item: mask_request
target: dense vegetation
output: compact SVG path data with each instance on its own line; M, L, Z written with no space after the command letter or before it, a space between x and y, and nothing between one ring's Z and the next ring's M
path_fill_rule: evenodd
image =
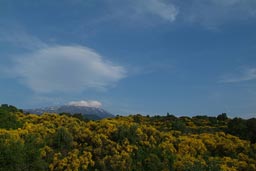
M191 118L187 117L176 117L172 115L151 117L138 115L133 115L124 117L118 116L114 118L95 121L90 121L68 115L48 114L38 115L26 114L12 106L4 105L0 108L0 171L22 171L26 170L33 171L47 170L56 171L81 171L85 170L94 171L109 171L113 170L128 171L166 171L170 170L185 171L216 171L220 170L227 171L256 171L256 145L255 143L256 119L245 120L240 118L229 119L225 113L217 117L197 116Z

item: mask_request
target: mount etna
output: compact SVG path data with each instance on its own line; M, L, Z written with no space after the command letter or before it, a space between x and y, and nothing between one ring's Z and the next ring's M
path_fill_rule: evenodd
M101 108L95 107L80 106L72 105L62 105L60 106L52 106L39 108L31 109L25 109L23 110L25 113L38 114L40 115L44 113L56 113L60 114L63 113L67 113L72 115L77 114L82 114L83 117L90 119L96 120L105 118L109 118L114 117L114 115L107 111Z

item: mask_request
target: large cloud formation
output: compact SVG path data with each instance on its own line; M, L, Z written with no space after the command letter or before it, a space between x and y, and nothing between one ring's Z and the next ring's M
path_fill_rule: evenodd
M13 69L15 73L20 79L21 81L35 92L38 93L67 92L81 92L89 88L100 89L104 89L115 84L119 80L125 77L125 71L124 67L117 65L112 64L110 61L105 61L102 56L93 50L83 46L54 46L52 47L48 47L41 49L35 51L24 55L17 60Z

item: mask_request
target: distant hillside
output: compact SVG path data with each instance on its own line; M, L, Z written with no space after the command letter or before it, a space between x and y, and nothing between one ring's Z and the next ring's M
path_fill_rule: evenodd
M48 113L69 113L73 115L74 114L82 114L85 118L89 119L93 119L95 120L99 119L108 118L114 117L114 115L107 111L101 108L91 107L80 106L68 105L64 105L60 106L53 106L41 108L33 109L24 109L24 112L27 113L39 114Z
M38 115L34 114L28 115L22 113L22 111L11 105L0 105L0 171L19 171L24 170L41 171L45 170L52 171L72 170L73 171L92 171L96 170L105 171L215 171L256 171L256 117L246 120L239 118L230 119L225 112L215 117L211 116L177 117L168 113L166 116L145 116L139 115L121 116L95 121L89 121L74 117L67 114L50 114ZM48 110L57 111L62 107L52 107ZM67 105L64 109L68 108L70 111L73 107Z
M178 117L168 114L165 116L145 116L139 115L121 116L95 121L80 120L73 116L57 114L31 115L22 114L22 111L13 106L7 105L1 105L0 110L0 171L19 171L23 170L40 171L62 171L66 170L79 171L163 171L256 171L256 117L246 120L239 118L229 119L226 113L222 113L216 117L200 116L188 117ZM57 111L63 109L63 107L50 107L50 111ZM73 107L65 106L65 111L73 109Z

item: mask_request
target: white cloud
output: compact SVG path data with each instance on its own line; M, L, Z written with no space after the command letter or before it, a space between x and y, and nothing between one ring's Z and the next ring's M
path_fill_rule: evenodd
M181 18L183 18L186 22L197 23L198 23L209 28L214 28L227 23L232 22L254 18L256 17L256 1L254 0L206 0L208 1L202 0L195 0L188 2L179 4Z
M104 15L102 15L104 19L99 20L101 21L118 20L123 23L123 22L128 23L134 25L134 21L137 25L142 25L150 23L151 24L158 23L159 21L168 22L174 22L179 12L178 8L171 2L173 1L161 0L130 0L126 1L114 0L111 0L107 1L107 8L109 8L109 12Z
M218 5L225 6L230 6L238 4L236 3L240 3L245 0L211 0L212 2Z
M108 16L110 20L121 19L121 22L127 22L127 20L134 21L140 21L139 25L140 24L150 23L151 24L157 23L157 21L164 21L173 22L179 20L180 22L189 23L200 25L207 28L215 29L220 26L234 22L256 18L256 0L193 0L189 1L169 0L132 0L124 1L112 0L108 0L108 6L111 12L103 16Z
M12 69L15 75L27 86L37 93L44 93L63 92L68 93L77 92L81 92L89 88L100 89L104 89L114 84L121 79L125 77L125 70L123 66L113 64L109 61L105 61L102 56L93 50L83 46L56 46L50 47L42 48L30 53L19 56L16 61L15 65Z
M136 0L134 4L134 7L138 14L151 14L159 17L170 22L171 22L175 21L176 17L178 14L178 9L171 3L165 3L164 1L160 0Z
M89 107L94 107L98 108L102 106L102 103L98 101L93 100L95 101L86 101L82 100L80 101L72 101L67 104L73 106Z
M17 25L15 25L7 26L0 23L0 42L2 42L10 44L13 46L20 48L23 48L28 50L32 50L42 48L46 48L47 46L47 44L43 42L39 39L38 38L28 34L28 33L24 31L24 30L21 26Z
M236 83L245 81L256 80L256 68L248 68L238 74L231 74L223 76L223 77L220 82L225 83Z

